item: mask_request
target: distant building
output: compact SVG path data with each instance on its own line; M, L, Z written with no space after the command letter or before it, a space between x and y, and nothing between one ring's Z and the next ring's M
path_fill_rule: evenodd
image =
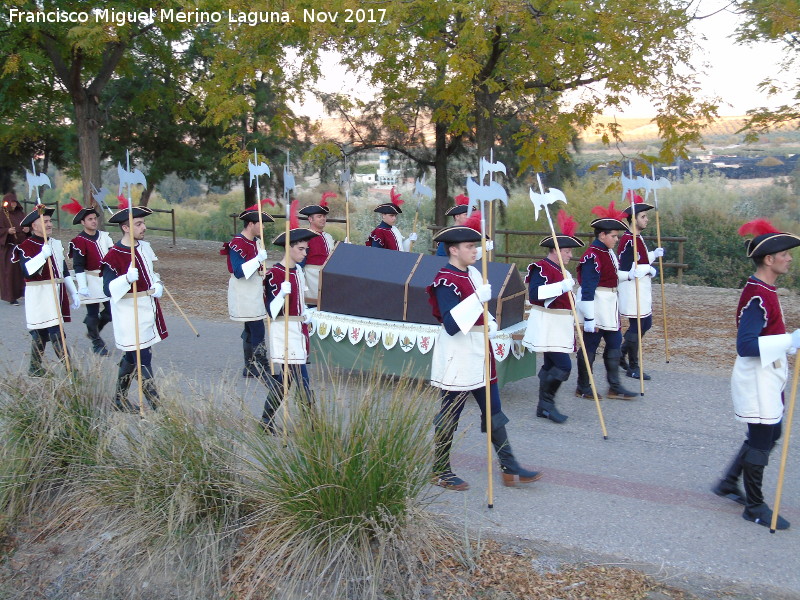
M389 169L389 154L387 150L380 153L379 166L376 176L379 187L380 186L384 186L388 187L397 185L399 183L402 176L402 171L398 169L392 170Z

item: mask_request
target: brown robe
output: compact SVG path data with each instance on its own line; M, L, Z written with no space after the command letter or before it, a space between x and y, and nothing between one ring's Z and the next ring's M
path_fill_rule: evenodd
M0 299L7 302L12 302L24 296L24 280L22 270L19 264L12 264L11 259L11 254L14 247L26 239L26 235L22 231L20 224L25 215L21 206L17 204L14 210L3 209L0 213ZM16 234L8 233L11 226L16 227Z

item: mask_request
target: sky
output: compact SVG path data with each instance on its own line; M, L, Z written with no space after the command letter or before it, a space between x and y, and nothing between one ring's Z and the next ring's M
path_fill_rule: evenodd
M729 11L723 11L696 22L697 33L706 37L705 41L698 40L702 48L694 58L695 66L699 67L706 62L705 73L699 77L704 95L708 97L718 96L722 101L719 112L720 116L742 116L749 109L767 105L772 107L792 101L790 93L775 99L767 99L756 87L766 76L778 73L777 65L781 58L781 45L761 43L751 46L737 45L731 37L739 21L739 17ZM329 53L323 57L323 72L328 75L317 85L320 90L330 93L340 92L364 99L370 97L367 89L337 64L337 54ZM616 116L635 118L655 116L655 110L645 98L633 97L629 107ZM320 104L307 96L303 104L298 107L300 113L315 118L321 118L325 116ZM711 14L729 3L724 0L699 0L699 14Z

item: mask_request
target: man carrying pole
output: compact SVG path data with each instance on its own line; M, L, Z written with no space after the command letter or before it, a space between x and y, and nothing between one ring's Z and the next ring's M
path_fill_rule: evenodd
M747 439L742 445L722 480L712 489L715 494L730 498L745 506L742 516L746 520L768 527L773 520L773 513L764 500L762 489L763 474L771 452L781 435L784 408L783 393L788 375L787 351L800 349L800 329L787 333L776 285L778 277L788 272L792 259L789 249L800 246L800 236L778 231L768 220L758 219L742 225L739 235L752 235L754 239L746 241L746 254L755 264L755 273L749 277L742 291L736 313L737 335L736 345L737 355L731 378L731 388L735 418L748 424ZM789 529L789 522L778 515L774 529ZM745 494L738 489L738 478L743 473Z
M371 247L410 252L411 245L417 238L416 233L411 233L408 238L404 239L400 231L396 226L398 215L403 213L400 205L404 203L399 194L392 188L390 192L391 201L377 206L373 212L381 214L381 222L370 234L365 244Z
M148 207L131 207L118 211L107 222L119 225L123 236L108 252L101 262L104 291L111 299L114 332L116 347L125 353L120 361L113 407L124 412L142 412L144 407L132 405L128 399L128 391L135 370L139 379L139 387L153 409L157 408L159 396L155 385L152 367L152 346L166 338L168 334L159 300L164 290L159 274L154 270L154 262L158 260L149 243L143 240L146 230L145 217L153 213Z
M48 236L52 233L51 216L55 210L40 205L22 220L20 227L31 227L31 236L13 248L11 261L22 265L25 282L24 290L26 323L32 337L32 344L29 374L36 377L43 376L42 359L48 340L52 343L57 355L63 360L69 372L70 367L63 327L63 322L71 321L70 308L80 307L80 297L68 271L61 242Z
M450 260L436 275L431 285L426 288L435 318L443 325L432 350L431 386L441 388L441 409L434 419L435 431L435 454L433 470L433 483L445 488L459 491L469 490L469 484L454 473L450 461L452 443L467 396L471 392L481 410L481 431L487 432L487 422L491 428L491 441L500 462L503 484L509 486L531 483L541 478L541 473L524 468L517 462L508 440L506 425L509 421L502 409L493 353L486 354L483 325L487 324L491 337L497 330L497 324L493 316L484 322L485 307L491 296L491 287L474 267L481 234L468 226L455 226L441 230L433 240L445 243ZM488 381L485 366L487 361L489 365Z
M330 209L327 202L328 198L337 197L335 192L324 192L319 204L313 204L306 206L299 210L299 214L307 218L309 225L309 229L318 235L309 240L308 254L305 261L302 265L308 287L308 293L307 300L309 304L317 306L319 298L320 274L322 267L334 248L335 242L331 234L324 231Z

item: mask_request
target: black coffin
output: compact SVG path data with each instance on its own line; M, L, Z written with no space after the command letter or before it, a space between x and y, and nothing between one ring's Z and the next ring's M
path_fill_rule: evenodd
M425 255L340 243L335 248L323 267L320 277L320 294L318 308L323 311L384 320L436 324L425 288L432 282L435 275L448 260L444 257ZM505 328L524 320L525 290L521 276L513 265L489 262L488 267L488 280L492 284L493 296L489 308L496 317L500 328ZM474 267L482 269L479 261Z

